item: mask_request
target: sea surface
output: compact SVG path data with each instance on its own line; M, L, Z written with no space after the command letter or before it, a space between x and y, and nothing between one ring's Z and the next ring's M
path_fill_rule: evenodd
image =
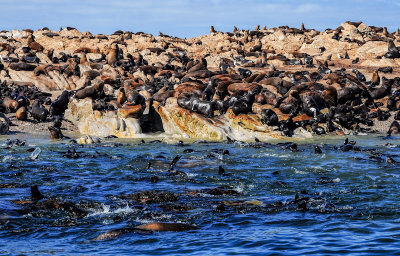
M292 141L298 144L298 151L291 150L289 142L273 141L266 143L206 143L201 141L166 144L151 138L140 140L103 139L102 143L82 146L65 141L51 141L46 138L19 137L22 143L15 143L16 135L0 137L0 255L400 255L400 137L368 136L348 137L354 145L347 151L343 151L343 137L324 137ZM112 239L94 241L97 236L109 231L154 222L184 223L197 226L198 230L182 232L127 233ZM82 217L61 209L49 209L31 201L31 185L36 185L47 200L71 203L88 213ZM132 195L144 191L173 192L177 201L159 202L143 199L135 201ZM170 163L177 155L182 157L170 169ZM314 153L315 144L320 146L322 154ZM225 170L224 176L218 173L220 165Z

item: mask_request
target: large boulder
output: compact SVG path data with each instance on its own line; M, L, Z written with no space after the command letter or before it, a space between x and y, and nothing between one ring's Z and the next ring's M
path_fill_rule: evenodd
M73 98L70 102L64 116L65 119L70 121L78 127L80 133L83 134L102 137L112 135L123 138L125 137L132 138L138 137L142 132L139 119L130 117L124 118L120 117L117 111L113 111L101 112L93 109L93 104L90 98L79 100Z

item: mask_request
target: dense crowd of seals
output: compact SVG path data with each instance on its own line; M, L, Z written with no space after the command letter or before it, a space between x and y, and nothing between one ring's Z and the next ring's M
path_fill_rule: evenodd
M179 107L209 119L217 118L232 112L234 116L256 114L263 125L272 127L286 136L293 136L295 130L300 127L317 135L330 133L341 134L343 129L359 132L371 132L375 121L394 119L388 134L398 133L400 97L400 77L392 75L397 66L373 67L357 66L361 58L352 58L347 51L336 60L330 55L324 59L328 47L320 47L317 54L311 55L300 49L283 54L271 48L265 38L274 33L283 33L287 38L298 35L307 35L309 45L323 33L339 43L352 43L361 47L370 42L385 42L387 52L374 58L392 60L400 58L400 51L395 42L400 39L398 32L388 33L385 28L369 27L363 33L357 30L363 41L346 37L343 25L334 30L319 31L284 27L267 29L241 30L235 29L233 33L217 32L213 26L210 30L211 37L219 35L230 42L231 49L216 47L213 53L194 55L190 47L201 47L207 43L203 36L195 40L186 40L162 34L156 38L149 34L117 31L111 36L100 35L94 36L89 33L82 34L80 40L107 42L104 47L77 47L72 51L57 51L39 43L36 37L65 38L61 32L51 32L46 28L39 31L24 30L24 36L16 37L4 30L1 39L1 83L0 112L17 112L17 119L27 120L29 116L37 122L55 121L49 128L52 138L62 138L60 121L71 99L92 98L93 109L102 112L122 110L125 117L144 118L144 109L149 108L153 116L146 115L146 120L141 122L146 131L158 131L153 103L158 102L157 108L164 106L169 98L175 98ZM20 72L33 72L34 76L54 79L54 72L66 79L81 81L82 87L63 91L57 99L51 101L51 93L40 92L32 83L16 81L9 75ZM130 40L137 35L148 40L150 47L141 50L128 48ZM347 22L346 25L361 29L362 23ZM219 56L210 68L211 54ZM79 40L75 36L66 40ZM186 45L187 49L176 45ZM76 31L72 27L67 31Z

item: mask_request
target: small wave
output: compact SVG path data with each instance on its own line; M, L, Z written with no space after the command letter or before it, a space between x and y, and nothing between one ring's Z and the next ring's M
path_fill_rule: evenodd
M140 217L136 218L136 222L143 224L155 223L153 222L157 221L161 221L159 222L165 221L163 222L171 220L172 216L172 214L159 214L161 215L154 216L153 215L151 219L147 218L142 219L138 218Z
M137 210L130 208L128 204L124 207L115 209L111 209L111 206L103 204L101 205L102 209L95 210L94 212L88 215L88 217L96 216L101 215L120 214L127 214L136 212Z
M11 162L16 159L11 155L7 155L5 156L4 157L2 161L3 163L7 162Z

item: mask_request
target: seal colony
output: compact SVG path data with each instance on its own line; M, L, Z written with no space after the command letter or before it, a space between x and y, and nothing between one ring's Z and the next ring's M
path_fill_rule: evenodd
M95 35L68 27L59 31L52 31L46 28L35 31L27 29L0 32L0 112L11 113L16 112L15 118L22 121L48 122L51 138L64 138L61 129L64 119L75 124L80 133L98 136L139 137L145 133L160 133L182 138L217 140L241 140L292 137L306 137L326 134L341 135L379 132L391 135L399 132L400 83L399 70L400 65L399 32L390 33L384 28L369 26L361 22L345 22L335 29L327 29L323 32L307 29L302 25L300 29L283 26L278 28L243 30L234 27L234 32L219 32L211 26L210 34L188 39L177 38L160 33L157 37L141 32L117 31L111 35Z

